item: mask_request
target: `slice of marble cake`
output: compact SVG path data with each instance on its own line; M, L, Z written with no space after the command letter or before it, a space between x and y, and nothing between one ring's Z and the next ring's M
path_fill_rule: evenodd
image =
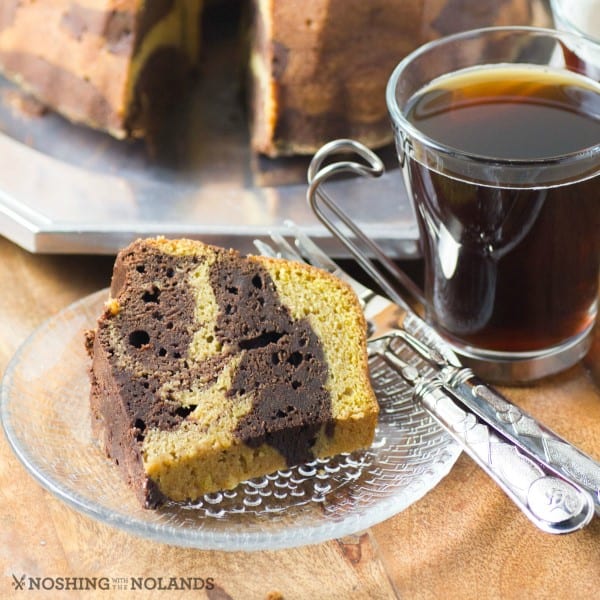
M87 344L91 359L91 407L94 432L145 506L154 507L169 499L180 501L193 500L206 493L235 487L239 482L307 461L370 446L378 416L378 404L370 386L367 360L365 322L356 296L347 285L324 271L289 261L250 256L193 241L157 239L139 240L120 252L115 263L110 297L94 331L88 333Z

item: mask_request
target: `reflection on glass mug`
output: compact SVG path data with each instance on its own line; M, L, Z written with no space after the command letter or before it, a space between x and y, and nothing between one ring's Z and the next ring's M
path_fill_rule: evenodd
M566 56L569 65L577 68L596 80L600 81L600 0L550 0L555 27L561 30L587 36L596 43L588 48L586 52L575 53L567 52Z
M530 28L491 28L461 33L427 44L404 59L394 70L387 87L387 101L404 178L415 209L425 264L425 291L427 317L465 360L479 367L480 373L500 381L528 380L560 371L579 360L589 347L597 311L600 269L600 84L568 67L565 48L577 54L590 51L590 41L558 31Z

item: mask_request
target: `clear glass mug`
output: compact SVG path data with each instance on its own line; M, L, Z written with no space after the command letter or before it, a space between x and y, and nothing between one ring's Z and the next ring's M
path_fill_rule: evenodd
M522 158L516 146L514 155L486 155L440 143L425 133L406 115L414 95L441 77L465 69L528 65L534 81L541 69L568 70L570 52L580 55L597 50L589 40L552 30L516 27L502 27L469 31L431 42L406 57L394 70L387 87L387 99L400 164L417 219L425 265L424 293L428 320L446 338L465 363L476 368L478 374L499 382L529 381L560 371L576 363L588 351L597 314L600 270L600 139L577 150L547 157ZM586 79L592 94L585 99L600 125L600 84Z

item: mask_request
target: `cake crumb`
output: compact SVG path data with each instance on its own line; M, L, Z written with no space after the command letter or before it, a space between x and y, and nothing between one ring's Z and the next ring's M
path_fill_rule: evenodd
M21 118L37 118L45 115L48 111L48 107L32 96L19 90L5 90L2 98L5 105L10 108L13 116Z
M282 259L245 256L236 251L188 239L159 241L152 238L137 240L118 253L112 275L113 289L97 321L89 374L93 434L133 488L144 508L155 509L166 502L195 503L206 494L232 489L249 478L266 476L280 469L371 446L380 408L369 381L365 320L357 297L346 284L324 271ZM268 595L273 600L284 598L278 591ZM271 588L265 585L260 594L264 598ZM329 372L336 374L327 388Z
M284 600L284 596L283 595L280 591L276 590L271 590L273 591L268 592L265 598L265 600Z
M109 299L105 304L105 306L106 312L112 316L114 316L118 315L120 311L120 307L119 302L115 299Z
M87 355L91 358L93 358L93 349L95 337L95 330L84 330L84 345Z

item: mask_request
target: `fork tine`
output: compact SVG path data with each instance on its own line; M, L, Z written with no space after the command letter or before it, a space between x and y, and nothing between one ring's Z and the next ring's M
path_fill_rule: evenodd
M260 254L275 258L283 258L303 263L309 262L300 254L299 250L295 249L282 235L276 232L271 232L270 235L273 245L270 244L260 239L253 240L253 244Z
M271 232L270 235L271 239L275 245L279 256L286 259L304 263L306 262L302 255L293 247L290 244L282 235L276 232Z
M316 244L291 220L287 220L283 223L289 228L295 239L296 246L303 255L308 258L309 262L315 266L331 272L336 272L339 268L337 264Z
M265 242L259 239L253 239L253 243L255 247L261 255L273 258L277 258L278 254L274 248Z
M342 269L337 263L333 260L306 234L291 220L286 220L285 223L293 233L295 238L295 244L303 254L307 257L310 264L325 270L349 283L358 296L361 303L365 302L367 298L371 298L374 292Z

